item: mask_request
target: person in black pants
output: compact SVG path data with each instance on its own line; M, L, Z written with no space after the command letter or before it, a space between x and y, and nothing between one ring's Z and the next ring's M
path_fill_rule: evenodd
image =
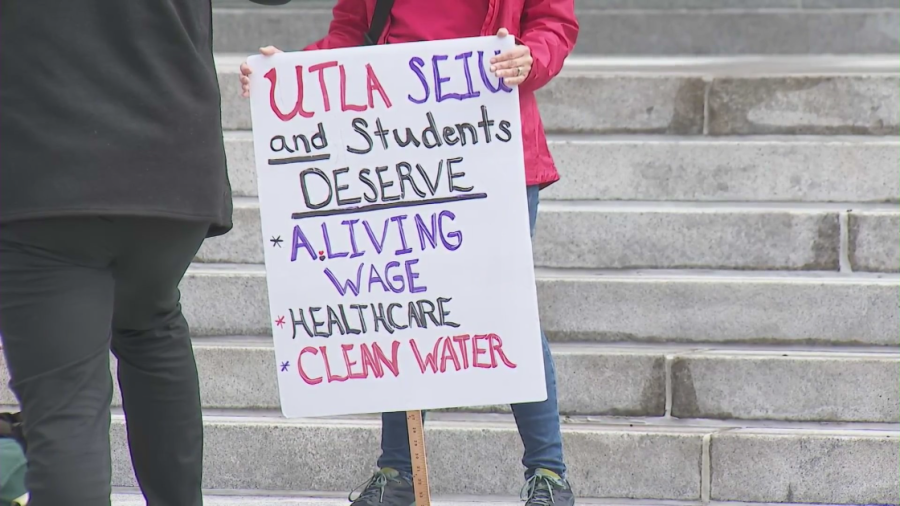
M203 430L197 372L187 323L182 315L178 284L205 237L223 234L231 228L231 191L226 171L220 112L220 96L213 56L211 0L5 0L0 3L0 335L11 379L10 386L21 406L29 465L26 484L31 495L29 506L108 506L111 492L110 410L113 387L109 367L110 348L116 357L133 464L141 489L151 506L201 506ZM281 0L253 0L259 3L286 3Z
M134 468L150 505L202 505L200 494L202 463L202 427L198 379L187 324L180 311L178 283L210 227L204 222L162 218L95 217L62 217L15 221L0 225L0 328L13 390L22 405L28 459L27 488L31 495L30 505L110 505L110 405L113 389L110 373L110 346L118 361L118 371Z

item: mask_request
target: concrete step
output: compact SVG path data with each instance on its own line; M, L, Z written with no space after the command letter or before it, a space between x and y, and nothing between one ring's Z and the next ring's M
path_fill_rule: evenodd
M826 207L760 206L639 203L631 205L584 202L564 203L546 202L539 215L534 242L535 266L555 268L624 269L683 268L707 269L836 271L840 269L841 228L840 209ZM886 211L873 216L859 212L867 218L860 222L856 241L865 241L869 248L855 248L859 263L851 266L856 271L861 264L873 264L887 269L883 261L891 256L884 248L897 251L897 241L882 233L894 216L900 217L900 211ZM878 230L878 237L871 237L870 230ZM891 270L899 270L899 259Z
M554 343L552 348L557 369L559 408L562 415L674 417L732 420L759 420L892 423L900 418L900 349L858 348L740 347L728 346L678 345L578 344ZM200 375L203 406L210 409L280 409L276 365L271 337L233 337L229 338L195 338L195 352ZM453 409L448 411L509 413L509 405ZM15 404L15 398L4 388L0 393L0 404ZM113 405L121 406L117 384ZM1 368L0 381L7 384L6 370ZM110 365L114 374L115 360Z
M866 274L687 271L604 271L537 269L536 274L543 326L552 340L590 342L631 341L654 342L719 342L857 344L883 346L897 346L897 293L900 277L893 274ZM183 304L195 335L271 335L264 266L258 265L193 264L181 285Z
M570 135L550 136L549 145L562 179L541 192L543 200L682 201L723 202L853 202L864 203L897 202L900 190L896 169L900 163L900 137L852 136L789 136L689 137L632 135L618 136ZM257 196L257 187L252 135L250 131L227 131L225 137L229 174L235 196Z
M208 491L204 496L204 506L348 506L347 493L302 492L298 493L276 492L262 495L257 491ZM732 502L713 502L618 499L601 499L591 498L587 499L578 497L577 505L629 506L737 506ZM431 504L435 506L469 506L486 504L493 506L521 506L525 504L517 497L493 496L447 496L435 497L433 494ZM112 506L145 506L144 499L136 489L119 488L112 498ZM782 503L770 505L756 503L751 506L800 506ZM837 506L835 505L819 505L823 506Z
M804 136L717 137L713 138L645 136L555 136L550 139L550 148L561 174L561 180L541 192L542 199L565 200L684 201L725 202L896 202L900 193L900 182L895 174L900 162L900 138L859 136L846 137ZM251 161L248 168L255 171Z
M897 272L900 268L900 244L897 239L900 228L900 213L893 211L883 211L867 213L849 213L849 262L858 270L888 272Z
M684 59L660 66L659 60L570 58L561 74L537 93L546 131L601 134L734 135L799 134L832 135L895 135L900 127L900 77L894 57L828 57L816 58ZM245 56L218 55L216 59L222 93L223 127L229 130L247 130L251 128L248 101L240 96L239 65ZM753 70L742 69L744 62Z
M896 426L851 425L840 428L795 425L743 428L739 425L684 423L663 420L653 423L627 419L602 423L585 419L569 419L562 428L569 476L580 497L661 499L697 501L708 493L712 500L739 500L763 502L801 502L843 504L896 504L900 499L896 485L900 466L897 450L900 434ZM378 453L380 423L374 418L351 418L287 420L271 415L253 416L213 413L206 417L204 487L211 489L348 491L369 477ZM510 416L434 413L427 425L426 436L431 487L435 495L511 496L517 494L523 482L518 458L523 448ZM115 414L113 430L113 485L135 487L124 437L122 418Z
M204 506L348 506L347 494L330 494L314 493L290 495L284 493L276 495L254 495L253 491L246 491L242 496L233 491L227 495L211 494L204 494ZM521 506L523 503L512 498L496 497L471 497L467 498L433 498L432 505L437 506L470 506L474 504L489 504L493 506ZM112 506L147 506L144 498L136 491L120 492L112 495Z
M292 493L286 491L270 493L263 495L257 491L210 491L204 495L204 506L348 506L347 493L300 492ZM516 497L494 496L468 496L456 496L432 497L432 506L470 506L482 504L488 504L492 506L522 506L523 502ZM579 498L578 504L593 504L607 506L694 506L699 503L684 501L608 500ZM137 489L120 489L112 497L112 506L145 506L146 503ZM777 506L791 506L781 504ZM735 506L731 504L722 506Z
M820 205L813 207L799 205L689 204L616 202L544 201L540 207L534 243L535 266L556 268L626 269L645 268L691 268L710 269L839 271L842 239L841 213L852 217L849 247L852 254L851 270L900 271L900 244L896 239L900 221L900 210L894 205ZM236 263L264 263L263 248L270 245L261 235L259 202L256 198L239 197L234 200L234 229L228 234L207 240L198 253L197 260L201 262ZM848 213L849 206L863 208Z
M342 493L302 492L298 493L276 492L262 495L257 491L208 491L204 496L204 506L348 506L347 494ZM738 503L727 501L679 501L628 499L600 499L579 497L577 501L579 505L626 506L801 506L796 503ZM432 506L471 506L477 504L487 504L493 506L522 506L523 502L516 497L492 496L461 496L439 497L432 496ZM118 488L112 497L112 506L145 506L144 499L136 489ZM818 505L822 506L838 506L836 505Z
M765 54L850 54L895 53L900 35L900 17L897 3L889 0L697 0L577 0L576 11L581 28L575 53L582 54L627 55ZM325 35L332 18L333 1L295 1L283 7L260 8L247 1L216 2L213 17L215 50L221 52L250 52L262 45L273 44L280 47L299 49Z
M900 370L895 352L882 353L829 351L745 350L711 349L671 355L671 415L679 418L766 419L805 421L851 421L893 422L900 418Z

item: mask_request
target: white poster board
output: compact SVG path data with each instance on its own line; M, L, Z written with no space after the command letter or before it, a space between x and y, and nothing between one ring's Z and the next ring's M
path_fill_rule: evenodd
M543 401L546 395L526 197L518 92L505 86L490 71L490 57L514 45L513 38L481 37L475 38L251 57L251 109L268 288L282 409L288 418Z

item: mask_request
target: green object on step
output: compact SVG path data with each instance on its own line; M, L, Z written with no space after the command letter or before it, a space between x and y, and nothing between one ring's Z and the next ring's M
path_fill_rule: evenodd
M28 501L28 494L25 487L25 475L27 467L27 461L21 446L14 438L0 438L0 506L25 506Z

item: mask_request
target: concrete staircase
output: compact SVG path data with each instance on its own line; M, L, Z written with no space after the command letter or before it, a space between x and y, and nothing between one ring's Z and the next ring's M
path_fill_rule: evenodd
M543 116L563 179L543 193L535 250L542 318L557 362L567 461L581 503L678 505L727 502L850 504L900 504L900 319L898 315L900 198L900 69L897 58L900 10L896 0L577 0L582 27L578 50L560 77L539 93ZM326 31L332 2L296 0L287 8L257 8L232 0L215 0L216 43L230 173L235 195L235 231L205 244L183 283L183 302L194 332L206 414L206 488L229 497L210 496L211 506L346 504L339 496L363 481L373 469L379 442L377 416L287 421L280 416L265 283L248 104L238 96L237 68L242 56L269 42L287 49L301 47ZM427 427L432 492L450 501L512 504L521 484L521 445L506 406L433 413ZM144 504L126 488L134 486L121 415L114 416L114 483L127 489L114 500L117 506ZM0 403L14 402L3 392Z
M564 179L544 193L535 248L542 315L558 364L567 458L578 494L591 498L856 504L897 503L900 397L898 330L900 151L900 75L894 57L782 57L754 58L610 59L572 58L561 77L541 92L542 111ZM218 489L346 491L371 473L379 442L377 417L290 421L279 418L275 366L268 337L270 333L247 102L237 97L236 70L241 57L219 57L228 152L236 203L234 233L206 243L183 286L196 338L208 414L208 488ZM506 406L435 414L427 428L433 492L446 496L510 497L520 487L520 444ZM132 485L127 465L121 465L117 484Z

